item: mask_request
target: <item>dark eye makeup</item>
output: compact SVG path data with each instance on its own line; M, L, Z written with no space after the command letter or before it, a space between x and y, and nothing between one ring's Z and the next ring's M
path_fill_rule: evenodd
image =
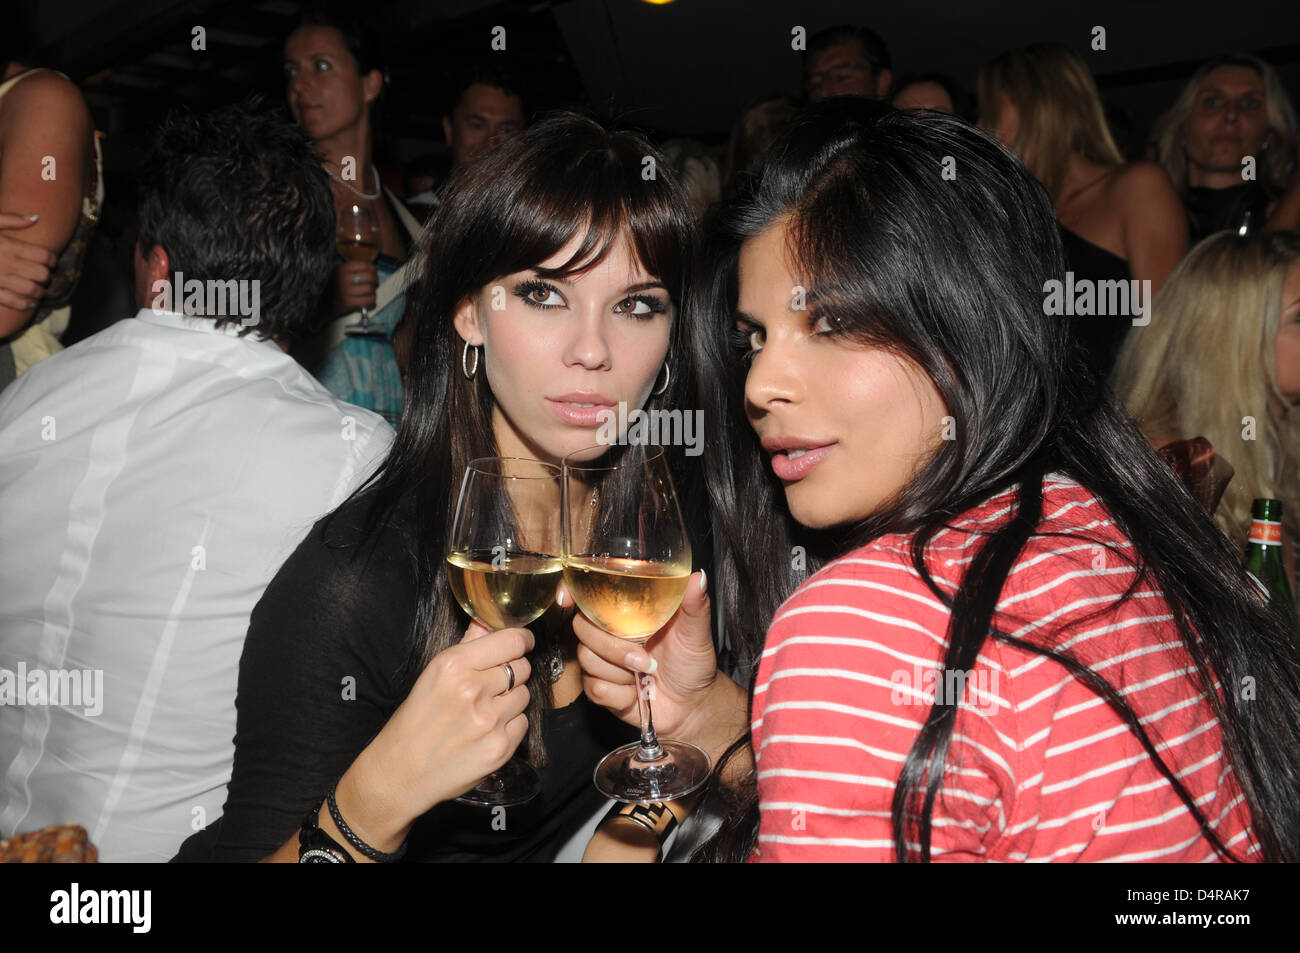
M747 361L763 347L754 347L753 342L755 335L761 336L765 334L765 328L746 318L738 316L728 336L731 346ZM850 332L841 319L829 314L818 314L816 310L809 308L808 317L811 336L819 338L835 338L847 336Z
M624 314L637 320L647 320L667 311L667 304L661 296L639 293L626 296L619 301L615 309L616 313ZM563 295L556 286L539 278L532 278L520 282L514 289L514 295L532 307L544 310L552 310L563 305L543 303L553 294L562 299ZM644 306L644 310L635 310L639 305Z

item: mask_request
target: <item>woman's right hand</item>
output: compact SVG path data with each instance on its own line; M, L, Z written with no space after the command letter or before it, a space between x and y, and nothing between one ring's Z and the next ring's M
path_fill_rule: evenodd
M336 267L331 278L331 293L332 313L337 317L363 309L373 308L376 303L376 290L378 283L378 272L376 266L372 263L361 261L347 261Z
M641 646L602 631L579 612L574 617L573 628L580 643L577 657L583 672L584 691L593 702L607 708L628 724L638 725L637 683L631 670L654 675L654 693L651 697L655 727L664 735L690 741L694 722L698 722L719 675L711 628L711 614L705 574L701 571L691 576L680 609L662 629ZM562 590L557 601L562 607L573 602L568 590Z
M714 763L734 741L748 731L748 692L718 668L711 628L711 613L705 574L701 571L691 577L680 608L670 621L641 647L602 631L580 613L574 615L573 628L579 640L578 660L583 672L583 689L592 702L607 708L628 724L638 725L637 685L631 669L654 676L651 700L654 724L660 735L699 745ZM572 603L572 595L563 589L556 601L563 607ZM747 762L736 760L732 765L742 770Z
M372 846L389 852L402 842L415 820L438 804L463 794L489 773L506 764L526 734L529 691L526 684L532 669L525 655L534 645L534 635L525 627L491 631L472 623L461 642L435 655L417 679L406 699L341 779L336 797L346 820ZM509 681L506 664L514 671L514 688L506 692Z

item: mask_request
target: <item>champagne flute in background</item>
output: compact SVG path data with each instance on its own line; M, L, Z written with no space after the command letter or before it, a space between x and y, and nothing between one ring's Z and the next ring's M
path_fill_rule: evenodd
M362 261L373 264L378 259L381 234L377 217L369 206L354 204L339 214L336 232L336 247L341 257L346 261ZM360 322L345 328L345 334L353 336L385 336L380 326L370 324L367 309L362 307Z
M665 452L661 447L633 445L625 448L593 447L563 458L563 572L565 584L582 613L604 631L640 645L671 620L682 602L692 565L691 548L673 486ZM649 803L680 798L701 786L710 774L706 752L691 743L656 737L652 715L653 677L640 675L638 697L641 740L614 750L599 763L593 776L597 788L607 797L627 803Z
M490 630L525 626L540 617L552 603L561 570L560 467L518 458L487 457L471 461L466 468L448 541L447 574L451 591L465 612ZM515 758L456 800L484 806L507 806L528 801L541 790L537 774L525 761Z

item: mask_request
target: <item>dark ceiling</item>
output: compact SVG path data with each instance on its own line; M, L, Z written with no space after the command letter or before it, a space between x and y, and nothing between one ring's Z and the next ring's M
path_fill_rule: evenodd
M800 54L791 49L791 30L802 25L809 33L838 22L867 22L887 39L901 71L943 70L971 88L979 64L1003 49L1045 39L1063 41L1085 56L1108 100L1125 110L1142 133L1197 62L1223 51L1242 49L1259 52L1280 67L1293 96L1300 92L1300 5L1294 0L1258 0L1233 7L1209 1L1093 0L1085 4L1009 0L997 3L899 2L888 5L834 0L794 3L775 0L680 0L664 5L621 0L375 0L356 9L389 40L392 81L385 117L390 150L402 156L437 147L448 78L464 63L481 56L505 57L516 72L525 75L536 106L584 102L661 133L695 136L718 143L745 102L769 91L798 91ZM44 59L81 82L101 129L125 139L137 139L170 104L215 105L256 90L282 97L278 49L303 4L290 0L41 0L37 7L38 38ZM490 50L493 26L506 27L507 51ZM1095 26L1106 28L1106 50L1089 49ZM206 51L191 48L196 25L205 28Z

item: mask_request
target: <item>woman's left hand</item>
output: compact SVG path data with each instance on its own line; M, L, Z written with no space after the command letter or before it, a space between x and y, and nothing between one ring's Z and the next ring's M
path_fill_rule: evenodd
M0 212L0 305L20 313L34 309L39 302L57 259L53 252L40 245L28 242L7 232L30 229L37 220L25 215ZM0 337L5 337L15 329L7 325L0 329Z

